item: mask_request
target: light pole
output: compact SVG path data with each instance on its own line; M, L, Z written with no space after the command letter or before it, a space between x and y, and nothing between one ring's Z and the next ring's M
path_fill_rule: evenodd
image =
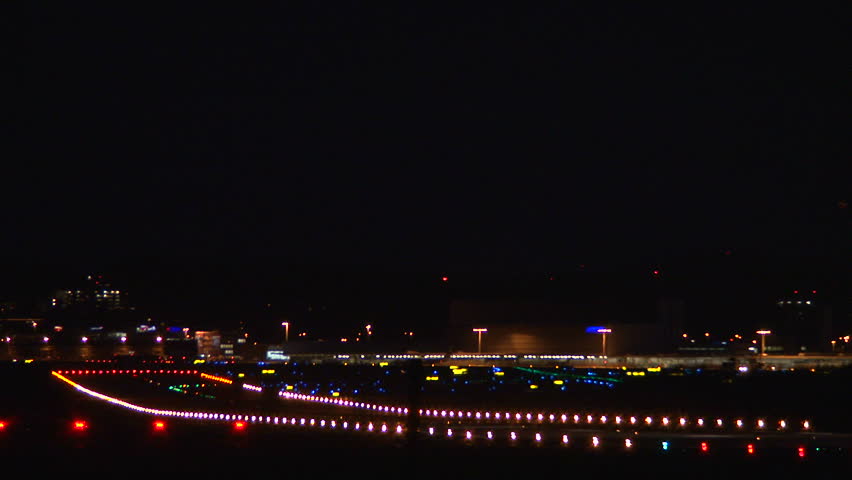
M607 356L606 343L606 341L607 333L611 333L612 330L608 328L604 328L606 329L600 329L599 331L602 335L602 356L605 357Z
M473 328L472 330L478 334L478 353L481 353L481 345L482 333L487 333L487 328Z
M766 355L765 350L765 341L766 335L773 333L769 330L759 330L755 332L761 336L761 349L760 353L761 357Z
M285 343L289 341L289 322L284 321L281 325L285 327Z
M602 356L606 358L606 337L608 333L612 333L612 329L604 327L588 327L586 330L587 333L594 333L602 335Z

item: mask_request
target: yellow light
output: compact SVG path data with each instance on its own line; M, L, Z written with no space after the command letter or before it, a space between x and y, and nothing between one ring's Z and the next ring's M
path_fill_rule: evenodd
M202 364L207 362L203 359L195 359L193 362L193 364Z
M287 390L293 390L294 388L294 386L292 385L288 385L284 388Z
M538 385L533 384L529 386L531 390L532 389L538 389Z
M564 383L564 381L562 380L554 380L553 383L555 385L563 385Z
M649 372L659 372L661 371L661 367L648 367L647 370Z
M340 393L338 392L333 392L332 395L334 397L339 397L340 395Z
M428 381L438 381L439 379L439 377L437 376L427 376L425 379Z
M204 378L216 381L227 384L232 384L233 382L232 380L225 378L212 375L204 373L200 373L199 376L202 378Z
M504 376L505 372L501 371L497 371L499 372L494 372L494 375L497 376Z
M33 359L26 359L24 363L27 364L31 363L35 360Z
M384 367L389 365L389 363L387 362L380 362L379 365L380 367Z
M244 378L245 374L243 373L238 373L238 378Z

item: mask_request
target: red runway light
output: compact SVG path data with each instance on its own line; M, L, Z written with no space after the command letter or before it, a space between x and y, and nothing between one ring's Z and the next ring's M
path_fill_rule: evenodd
M753 455L755 451L754 446L753 444L748 444L747 447L747 453L751 455L752 453Z
M246 425L245 422L241 421L237 421L234 425L234 429L240 431L244 430Z
M708 444L705 442L701 442L700 446L700 450L705 453L708 452L709 448Z
M78 420L74 422L73 427L75 430L82 431L88 428L87 422Z
M806 455L806 450L804 446L800 446L799 448L798 446L798 455L800 458L804 458Z
M164 431L165 429L165 423L162 421L155 421L153 425L155 431Z

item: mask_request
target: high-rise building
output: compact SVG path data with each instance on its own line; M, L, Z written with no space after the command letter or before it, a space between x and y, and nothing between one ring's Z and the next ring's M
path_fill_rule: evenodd
M104 280L102 275L88 275L84 284L72 289L58 290L51 299L50 308L60 310L83 308L100 312L133 309L126 305L126 294L112 286L110 282Z

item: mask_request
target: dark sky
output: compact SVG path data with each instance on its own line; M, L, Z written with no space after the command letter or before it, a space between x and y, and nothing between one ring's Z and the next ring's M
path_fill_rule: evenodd
M8 263L64 261L79 264L141 261L161 257L217 262L264 261L379 266L440 271L468 268L565 269L581 264L656 265L686 257L732 254L787 258L814 258L826 265L848 260L850 221L849 131L848 12L826 5L716 5L706 8L591 5L517 4L513 6L364 6L357 2L287 4L265 9L246 7L120 5L19 5L3 16L11 34L5 72L12 121L2 167L0 256Z

